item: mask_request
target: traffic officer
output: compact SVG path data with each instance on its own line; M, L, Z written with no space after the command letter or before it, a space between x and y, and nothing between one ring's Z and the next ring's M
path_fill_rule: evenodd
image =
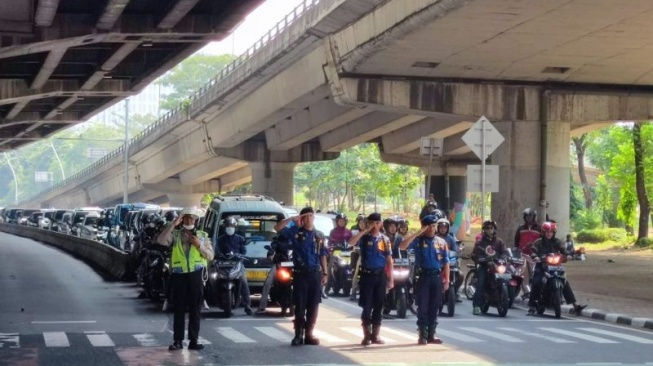
M314 345L319 345L319 340L313 336L313 332L317 318L319 304L321 300L321 288L326 285L327 277L327 250L325 246L324 234L314 228L314 211L312 207L305 207L300 211L300 215L282 220L275 226L275 230L281 235L290 240L290 247L293 251L293 300L295 308L295 317L294 321L295 335L291 342L293 346L305 344ZM286 226L292 221L292 226Z
M195 350L200 350L204 348L198 341L200 326L200 308L203 298L203 273L207 266L207 261L213 260L214 252L207 233L196 229L195 224L204 213L195 207L184 209L174 221L166 226L162 233L157 238L157 242L164 246L172 246L171 263L171 284L174 295L174 324L173 343L168 347L171 351L183 349L182 343L184 336L185 313L187 308L189 313L188 336L189 341L188 349ZM174 229L181 224L181 229Z
M437 324L437 315L442 303L442 293L448 289L450 280L449 265L449 260L446 241L440 237L436 235L436 216L428 215L421 219L422 227L419 231L404 238L400 246L401 250L413 249L415 253L415 261L417 280L415 285L417 309L418 343L422 345L429 343L438 344L443 343L441 339L435 336Z
M367 218L368 226L349 240L349 245L358 247L360 251L360 293L359 306L363 307L361 318L364 337L361 344L366 346L372 343L379 344L385 343L379 336L382 318L382 310L387 288L393 288L392 267L392 248L389 238L381 233L381 214L372 212Z
M242 255L246 255L246 239L242 236L235 233L238 225L236 218L230 216L225 219L223 224L224 228L224 234L218 237L215 250L214 251L224 256L227 256L233 253L238 253ZM244 305L244 310L247 315L252 315L250 293L245 271L245 267L241 265L240 288L241 300Z

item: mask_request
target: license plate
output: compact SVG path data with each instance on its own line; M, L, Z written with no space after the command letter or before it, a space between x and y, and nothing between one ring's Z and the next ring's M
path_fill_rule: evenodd
M551 271L565 271L565 267L563 266L550 266L547 268Z
M267 277L267 271L263 270L247 270L246 273L246 277L248 281L264 281Z
M500 279L511 279L512 277L512 275L510 274L505 274L507 273L502 274L496 273L495 276L495 278Z
M409 259L407 258L397 258L395 259L394 260L394 264L399 265L409 265Z
M284 261L279 264L280 267L293 267L294 265L292 261Z

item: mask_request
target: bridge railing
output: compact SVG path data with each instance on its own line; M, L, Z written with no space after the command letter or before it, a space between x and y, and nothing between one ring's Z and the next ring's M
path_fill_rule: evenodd
M316 8L319 3L332 3L336 0L304 0L256 42L241 55L234 59L216 75L175 108L169 111L132 138L127 145L128 149L166 125L170 125L177 121L186 119L190 104L203 96L215 86L227 85L227 78L265 46L278 37L292 25L301 19L309 18L313 15L309 11ZM29 202L36 201L45 196L49 193L67 185L78 181L94 173L102 166L108 164L117 158L124 156L125 144L107 154L92 164L84 168L75 174L32 196L21 202ZM288 37L279 51L295 40ZM257 70L249 70L250 75ZM305 22L308 27L310 22Z

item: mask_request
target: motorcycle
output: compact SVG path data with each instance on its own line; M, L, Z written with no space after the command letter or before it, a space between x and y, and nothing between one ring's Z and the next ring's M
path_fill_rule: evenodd
M411 269L411 264L409 258L393 258L393 273L394 287L387 292L385 298L383 312L386 315L390 313L394 309L397 313L397 317L401 318L405 318L408 309L409 301L410 277Z
M278 303L281 308L281 315L285 317L287 309L289 312L289 316L294 316L294 309L292 288L293 278L293 269L294 265L292 259L292 255L291 251L275 250L268 245L264 247L269 250L268 257L272 257L272 261L276 266L276 272L273 279L272 286L270 290L270 297L271 301Z
M551 254L541 257L541 265L539 270L543 271L543 287L540 299L535 299L537 304L537 314L542 315L547 308L553 308L556 319L561 317L561 306L563 299L563 288L566 282L565 267L561 265L563 259L561 254Z
M167 297L169 286L169 265L166 259L169 255L169 249L158 245L158 248L146 249L138 273L138 282L142 284L142 287L147 297L157 302L163 297Z
M507 271L511 274L512 278L509 280L508 285L509 307L513 306L515 298L518 296L521 291L521 287L524 280L524 268L525 262L519 249L508 248L509 256L507 260L508 264Z
M241 278L244 274L244 269L243 260L249 260L245 256L231 253L227 255L220 255L212 261L209 271L208 280L206 284L207 295L206 298L223 310L226 317L231 317L233 309L237 308L240 304L241 300Z
M343 290L343 295L347 297L350 293L352 284L352 277L353 275L350 264L351 260L351 248L349 248L347 243L339 243L334 246L331 254L332 256L328 270L328 281L325 290L326 293L333 289L333 295L338 294L341 289Z
M481 306L481 312L485 315L488 311L490 306L496 307L500 317L506 317L509 308L508 283L512 278L511 274L507 272L507 264L506 260L497 258L488 257L477 260L480 263L485 263L490 261L494 262L494 266L490 266L484 289L476 289L476 291L483 290L484 299L483 306Z
M449 259L450 275L449 288L443 292L442 302L441 304L440 311L442 314L445 304L447 308L447 314L449 317L453 317L455 313L456 295L455 284L460 274L460 270L458 258L459 254L457 251L449 251Z

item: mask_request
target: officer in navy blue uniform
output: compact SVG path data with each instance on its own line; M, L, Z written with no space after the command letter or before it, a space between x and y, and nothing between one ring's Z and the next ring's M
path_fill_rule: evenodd
M305 344L314 345L319 345L319 340L313 336L313 332L317 318L319 304L321 300L321 290L327 281L327 250L325 246L324 234L314 228L314 212L312 207L305 207L300 211L300 215L282 220L275 227L276 231L291 242L290 247L293 251L294 266L293 271L293 300L295 308L295 317L294 321L295 335L291 342L293 346Z
M237 220L233 217L229 216L224 221L224 234L218 237L216 244L215 253L219 253L223 255L228 255L231 253L238 253L242 255L246 255L246 242L244 237L236 233L237 225ZM243 265L240 280L240 287L241 299L245 307L245 311L247 315L252 315L250 293L245 273L245 269Z
M389 238L381 233L381 214L373 213L367 217L368 223L367 228L351 238L349 242L349 246L358 246L360 250L360 259L361 263L359 284L360 292L359 306L363 307L361 318L364 337L361 344L365 346L372 344L381 344L385 343L379 336L382 318L382 310L387 288L393 288L392 275L392 246Z
M417 309L417 323L419 331L417 343L423 345L428 343L441 344L442 340L435 336L437 324L437 315L442 303L442 294L449 286L449 260L446 241L436 235L436 216L428 215L421 219L422 228L417 233L407 236L400 245L400 250L413 249L415 253L415 259L416 273L418 277L415 286Z

